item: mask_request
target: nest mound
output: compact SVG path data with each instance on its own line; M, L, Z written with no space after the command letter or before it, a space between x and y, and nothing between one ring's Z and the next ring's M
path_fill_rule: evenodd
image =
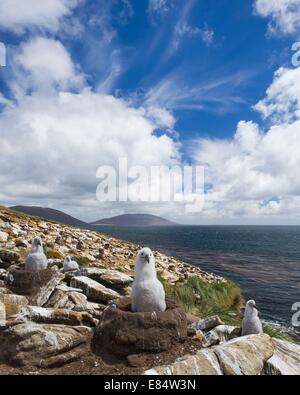
M131 310L131 302L130 298L123 298L114 301L114 305L109 305L103 313L102 319L96 329L93 340L93 347L95 352L99 353L104 350L115 355L124 357L137 354L148 352L156 353L169 350L176 344L185 342L187 338L187 319L184 310L172 300L167 300L167 308L165 312L149 313L133 313Z

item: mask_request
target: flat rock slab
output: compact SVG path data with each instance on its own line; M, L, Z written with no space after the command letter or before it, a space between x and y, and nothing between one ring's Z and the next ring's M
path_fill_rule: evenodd
M104 310L102 317L96 329L93 340L93 347L96 352L101 352L101 348L115 355L126 357L133 354L139 354L147 352L158 352L170 350L173 345L183 343L187 337L187 321L186 316L182 308L172 301L167 301L167 310L163 312L151 313L135 313L131 312L131 302L130 298L123 298L113 302L117 307L110 306Z
M29 366L43 368L57 367L73 361L81 357L82 353L80 346L84 343L89 340L91 329L83 326L77 327L72 327L64 325L57 325L39 324L29 322L17 325L0 332L0 361L7 363L13 366Z
M165 366L158 367L154 369L147 370L145 373L147 375L205 375L224 375L219 365L218 360L216 356L212 350L207 349L199 352L195 355L190 355L182 358L172 364Z
M235 339L221 345L199 351L195 356L188 355L174 363L169 365L157 367L153 369L146 371L145 374L150 375L239 375L259 375L263 373L264 366L267 360L273 355L275 348L271 338L267 335L252 335Z
M54 267L55 268L50 268L37 272L31 272L23 270L18 270L13 272L12 275L13 279L10 288L14 293L21 295L25 295L28 299L31 305L42 306L48 301L52 293L55 289L58 284L64 279L64 275L58 269Z
M120 294L113 290L105 287L104 285L100 284L96 281L84 276L81 276L72 278L71 283L71 287L80 288L84 293L90 301L94 302L105 303L120 297Z
M73 277L84 276L103 284L109 287L120 289L124 288L128 286L133 282L133 278L124 273L116 270L103 269L91 267L75 271L66 273L66 277L72 279Z
M266 362L265 369L265 374L270 375L300 375L300 346L288 342L273 338L273 343L275 347L275 351L272 357Z
M86 312L80 312L72 311L65 309L61 309L47 308L32 306L28 306L23 308L16 316L16 320L31 321L38 323L50 324L54 324L74 326L81 326L95 327L99 321L91 317L93 316Z

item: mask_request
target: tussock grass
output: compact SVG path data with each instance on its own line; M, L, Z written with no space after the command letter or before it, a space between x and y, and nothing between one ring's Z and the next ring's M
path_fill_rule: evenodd
M290 334L282 328L278 327L275 326L267 323L263 323L263 331L270 336L278 339L290 342L294 342L294 340Z
M79 256L74 256L73 259L78 263L80 267L86 267L90 266L91 262L87 257Z
M169 284L161 278L160 279L164 285L167 297L175 299L178 303L182 305L185 311L200 317L205 317L210 315L217 314L225 316L230 311L239 311L243 305L244 301L241 291L238 285L228 280L224 282L209 283L194 275L183 282L179 282L174 285Z

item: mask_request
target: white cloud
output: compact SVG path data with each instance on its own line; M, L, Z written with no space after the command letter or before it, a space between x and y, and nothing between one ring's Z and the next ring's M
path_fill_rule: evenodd
M274 81L267 92L267 97L255 107L264 115L270 117L273 124L265 133L261 131L258 125L252 122L241 121L233 138L228 140L222 139L200 139L194 143L192 153L196 162L200 162L206 166L206 182L208 186L204 216L215 218L246 217L257 217L259 222L264 222L264 216L275 216L278 223L283 216L287 222L295 220L300 209L300 180L297 176L300 166L300 111L299 88L299 70L280 69L275 75Z
M300 67L294 69L280 68L275 74L274 80L270 87L268 88L266 98L259 102L255 107L266 118L270 117L273 122L290 122L296 119L300 119Z
M17 73L17 82L22 86L24 90L28 89L43 90L53 87L63 89L78 87L82 86L84 78L74 65L72 60L69 54L60 41L40 37L36 37L23 44L15 55L13 68Z
M268 26L269 32L273 34L277 33L288 34L293 34L299 32L300 24L300 0L255 0L254 7L256 13L261 16L266 18L270 18L271 20Z
M8 205L18 203L48 205L78 214L83 219L87 218L85 211L89 207L94 209L94 220L96 211L104 213L107 206L96 201L96 189L97 185L96 172L99 166L108 165L117 168L119 157L127 157L129 166L170 165L180 163L179 146L169 135L163 132L159 136L154 133L157 128L174 126L174 118L166 110L157 108L148 109L131 107L126 101L104 94L93 92L85 84L84 79L73 63L69 54L59 41L41 38L37 38L22 45L16 57L14 72L16 77L11 85L17 94L13 103L1 96L0 101L5 106L0 115L0 128L1 132L0 147L0 181L1 187L0 198L1 202ZM75 86L78 93L72 92ZM69 205L73 210L66 209Z
M76 7L80 0L28 0L24 1L14 0L0 0L0 29L9 30L17 33L21 33L30 28L41 28L56 32L59 28L62 18L70 15L74 7Z

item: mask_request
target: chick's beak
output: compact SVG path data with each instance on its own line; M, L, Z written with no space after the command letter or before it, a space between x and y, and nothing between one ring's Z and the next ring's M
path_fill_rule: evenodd
M150 263L150 259L149 255L145 255L145 260L149 263Z

